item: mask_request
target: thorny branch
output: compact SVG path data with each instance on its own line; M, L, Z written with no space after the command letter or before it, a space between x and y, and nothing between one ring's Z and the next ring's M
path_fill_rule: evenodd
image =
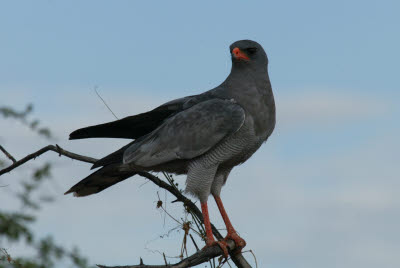
M108 266L98 265L98 267L103 268L163 268L161 267L170 268L191 267L208 261L213 258L220 256L222 256L223 252L219 246L217 245L199 250L194 254L175 264L155 265L144 265L142 259L139 265L117 266ZM59 154L82 162L93 163L97 161L97 159L73 153L63 149L57 145L49 145L17 161L2 147L0 148L13 162L13 164L6 168L0 170L0 176L11 171L16 168L48 151L53 151ZM203 222L203 217L201 212L197 206L189 199L185 196L176 188L150 173L142 171L137 173L139 175L148 179L161 188L166 190L176 197L175 202L182 202L188 212L190 212L197 216ZM239 268L252 268L241 253L233 254L236 247L234 242L232 240L228 240L227 242L231 259ZM218 240L223 238L213 224L212 229L214 235Z

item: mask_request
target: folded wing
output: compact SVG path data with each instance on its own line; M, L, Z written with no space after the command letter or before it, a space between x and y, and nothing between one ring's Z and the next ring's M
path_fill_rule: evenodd
M191 159L203 154L218 144L221 140L237 131L243 125L245 118L245 113L242 107L230 100L218 99L211 99L197 104L172 116L163 122L159 127L149 134L143 139L134 143L127 148L123 155L123 162L145 167L149 167L164 163L178 159Z

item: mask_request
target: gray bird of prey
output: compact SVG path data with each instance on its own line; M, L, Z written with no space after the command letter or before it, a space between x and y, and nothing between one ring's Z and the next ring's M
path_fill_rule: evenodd
M163 171L176 174L187 174L185 191L200 199L206 233L206 246L218 244L227 255L226 239L232 239L240 251L247 243L237 234L228 217L220 197L221 190L233 168L249 159L253 154L270 136L275 126L275 104L268 72L268 58L261 45L252 40L240 40L230 46L232 61L232 68L230 74L222 84L203 93L170 101L150 111L111 122L79 129L70 134L70 139L77 139L103 137L110 138L125 138L135 140L117 151L97 161L92 168L102 167L72 187L66 194L72 193L76 196L84 196L97 193L133 175L139 171ZM221 241L215 241L212 232L208 212L207 201L210 193L214 198L227 228L227 237Z

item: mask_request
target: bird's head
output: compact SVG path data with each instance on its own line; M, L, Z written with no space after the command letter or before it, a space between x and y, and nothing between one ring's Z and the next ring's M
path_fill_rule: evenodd
M233 65L262 65L266 66L268 63L268 59L266 54L264 50L261 45L254 41L250 40L241 40L233 43L230 47L230 51L232 58Z

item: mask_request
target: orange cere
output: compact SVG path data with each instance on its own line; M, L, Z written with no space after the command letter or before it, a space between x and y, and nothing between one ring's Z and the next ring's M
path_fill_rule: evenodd
M249 60L249 57L237 47L235 47L232 51L233 54L236 59L240 59Z

